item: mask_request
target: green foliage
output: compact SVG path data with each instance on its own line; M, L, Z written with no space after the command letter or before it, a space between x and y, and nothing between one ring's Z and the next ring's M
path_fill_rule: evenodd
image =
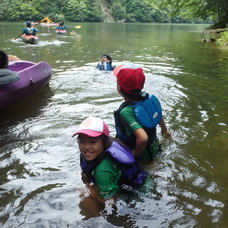
M219 41L228 43L228 31L224 31L226 32L223 32L220 39L219 40Z
M221 38L217 40L217 42L216 43L221 46L227 48L228 48L228 31L224 31L226 32L222 32Z
M61 21L65 20L65 16L62 14L55 14L53 17L55 21Z
M0 5L1 12L0 17L1 20L5 20L14 21L22 19L20 11L18 10L20 7L21 3L17 0L2 0L1 4Z
M102 16L100 5L99 6L98 1L94 0L88 0L86 1L87 3L88 12L88 16L86 20L86 21L97 22L101 22L102 20L103 14Z
M190 14L192 15L196 18L206 19L210 18L217 21L214 26L215 27L226 27L228 24L228 1L226 0L187 0L189 1L183 0L161 0L160 3L161 6L168 6L172 7L173 11L172 14L175 15L180 14L186 11L187 11L190 16ZM153 0L150 1L153 2Z
M41 20L43 17L48 16L53 20L57 20L56 21L64 19L64 18L71 21L101 21L102 15L97 0L57 0L53 1L47 0L1 0L0 5L0 20L16 21L17 20L27 20L31 19L36 20Z
M122 20L126 18L127 14L126 16L126 11L124 7L123 7L118 4L114 4L112 8L111 7L112 13L112 17L113 15L114 19L118 21L118 20Z
M67 0L67 4L65 5L64 9L66 20L73 21L101 21L101 13L98 9L96 5L96 1L88 0Z
M20 13L26 18L29 19L31 18L31 15L35 16L35 17L39 15L39 12L35 9L31 3L27 3L25 2L21 4L19 8Z
M227 42L228 42L228 31L224 32L223 31L221 39Z
M135 0L133 1L129 1L126 8L126 12L130 15L130 20L134 22L134 21L147 22L151 22L151 10L150 6L143 2L139 0Z
M227 42L228 42L228 31L224 32L223 31L222 39Z
M215 26L225 27L228 22L228 0L147 0L57 0L53 1L47 0L0 0L0 20L16 21L21 20L41 20L44 16L49 16L53 21L57 21L65 19L71 21L92 21L97 22L105 20L101 7L112 13L113 18L117 21L142 22L173 22L177 23L194 22L201 22L206 19L217 19ZM200 21L199 18L203 19Z
M87 17L88 12L86 6L85 2L84 1L72 0L68 0L68 2L65 7L64 9L66 13L66 19L72 21L82 21L86 19Z

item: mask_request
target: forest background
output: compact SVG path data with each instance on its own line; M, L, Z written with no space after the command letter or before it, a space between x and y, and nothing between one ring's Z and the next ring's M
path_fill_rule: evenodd
M228 0L51 0L1 0L0 5L0 21L23 21L27 20L38 21L47 16L54 21L58 21L63 20L79 22L138 22L149 23L153 22L162 23L209 23L213 24L213 27L227 27L228 23Z

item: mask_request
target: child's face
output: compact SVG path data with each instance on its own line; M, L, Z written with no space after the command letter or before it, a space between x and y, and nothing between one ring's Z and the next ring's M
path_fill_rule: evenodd
M91 137L83 134L79 134L78 141L80 151L83 155L86 160L91 161L95 159L97 157L103 152L104 148L104 143L102 138L100 137Z
M109 61L106 56L102 56L100 60L102 62L108 62Z

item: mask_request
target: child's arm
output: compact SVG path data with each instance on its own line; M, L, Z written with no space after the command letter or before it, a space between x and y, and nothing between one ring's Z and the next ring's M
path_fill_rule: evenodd
M171 137L171 134L167 129L165 122L163 118L162 117L160 122L159 123L160 128L161 126L161 131L162 135L169 137Z
M91 179L83 172L81 174L81 178L84 184L90 184L91 183Z
M8 60L11 61L19 61L20 60L17 56L9 55L8 56Z
M108 159L101 161L101 162L96 168L93 172L93 176L95 184L90 183L90 179L86 175L82 173L83 174L82 178L84 183L85 183L87 188L89 190L89 194L86 198L85 196L82 202L81 201L81 206L90 214L94 217L95 216L100 216L100 213L106 204L113 204L115 198L119 191L119 179L121 175L119 168L115 165L114 165L112 160ZM103 164L101 163L104 162Z
M92 217L96 217L101 216L100 212L104 209L106 202L110 204L110 203L112 204L114 203L114 199L113 198L109 199L103 199L99 197L97 190L95 185L90 185L88 184L86 185L89 191L89 196L85 197L80 203L80 205L86 212L88 214Z
M140 155L146 147L147 145L148 140L148 136L146 132L141 128L139 128L135 130L134 133L136 137L136 146L134 150L133 151L133 155L136 157L140 156Z

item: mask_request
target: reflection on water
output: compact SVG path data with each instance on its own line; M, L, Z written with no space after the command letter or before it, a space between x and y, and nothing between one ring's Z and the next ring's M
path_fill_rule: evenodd
M49 45L58 46L62 44L67 43L67 42L57 40L51 41L42 41L40 38L37 44L30 44L24 43L21 39L17 39L15 40L10 40L14 43L22 44L21 48L22 47L31 47L29 46L36 47L40 47Z
M34 61L47 61L52 67L54 72L50 85L32 96L0 112L1 123L0 152L0 190L1 198L0 223L6 227L31 227L35 226L50 227L172 227L180 226L187 227L223 227L223 224L228 224L227 215L227 177L228 172L227 147L227 108L223 105L227 100L227 77L228 70L224 63L227 58L227 53L201 43L203 33L191 33L190 31L202 29L206 26L194 25L111 24L83 24L81 31L70 29L73 35L57 36L52 28L40 28L40 43L36 45L27 45L20 42L4 42L5 49L23 59ZM102 212L102 217L91 218L80 206L85 188L80 178L79 152L75 139L71 137L80 122L90 115L98 116L106 120L111 129L111 135L115 135L113 111L117 109L123 99L116 93L116 79L111 72L102 72L95 69L96 62L102 53L110 54L113 58L114 65L131 61L142 66L146 74L145 90L156 95L160 99L168 126L173 136L170 140L164 139L158 130L158 136L162 144L162 154L152 163L145 167L153 177L154 183L149 194L131 195L118 199L114 208L106 207ZM0 39L11 39L19 24L13 23L1 23L0 28L7 25L10 29Z

